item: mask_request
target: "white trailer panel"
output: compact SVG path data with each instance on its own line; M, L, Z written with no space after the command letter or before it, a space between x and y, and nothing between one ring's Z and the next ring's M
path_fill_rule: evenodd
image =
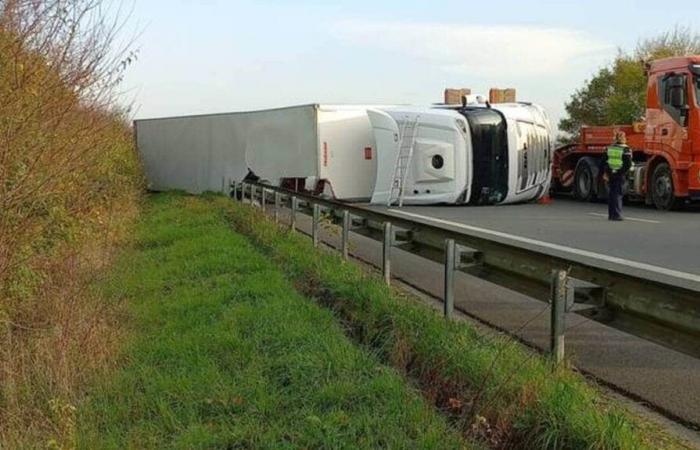
M137 147L141 155L150 189L157 190L181 189L191 193L200 193L206 191L224 191L230 181L243 179L250 168L261 178L275 181L283 177L318 177L318 161L317 105L305 105L294 107L260 111L140 120L135 121Z
M363 106L324 106L319 107L318 113L320 178L327 181L330 185L331 192L325 192L331 194L336 198L346 200L368 200L372 195L377 173L377 154L374 134L367 113L367 108Z

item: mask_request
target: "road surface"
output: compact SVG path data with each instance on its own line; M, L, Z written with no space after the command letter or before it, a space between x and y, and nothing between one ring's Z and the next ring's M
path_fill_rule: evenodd
M665 212L641 206L629 206L624 209L626 220L622 222L611 222L607 220L607 205L599 203L582 203L567 199L555 199L549 204L528 204L478 207L470 206L405 206L401 209L391 208L392 213L418 215L428 219L439 219L441 224L464 224L589 251L684 272L700 274L700 212L697 208L690 210ZM372 209L388 209L384 207L371 206Z

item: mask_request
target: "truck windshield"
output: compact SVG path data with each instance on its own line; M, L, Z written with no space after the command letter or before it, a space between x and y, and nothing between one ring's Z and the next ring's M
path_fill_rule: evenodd
M470 203L475 204L495 204L504 200L508 192L508 151L506 123L500 112L486 108L463 108L459 111L467 118L470 127L473 152L472 156L473 174Z

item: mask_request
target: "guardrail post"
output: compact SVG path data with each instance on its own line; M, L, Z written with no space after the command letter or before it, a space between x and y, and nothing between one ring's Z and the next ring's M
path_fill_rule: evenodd
M275 223L278 223L279 221L280 198L280 193L276 191L275 190L274 197L274 201L275 205L274 212L274 219Z
M445 239L445 246L444 277L444 316L448 319L452 318L454 307L454 283L456 262L455 257L455 243L454 239Z
M261 208L264 213L266 209L266 199L267 189L263 187L262 189L261 204Z
M350 215L348 210L343 210L342 215L342 229L341 246L341 250L342 256L344 260L348 260L349 235L350 221Z
M312 239L314 247L318 247L319 239L319 233L320 211L320 207L317 203L313 205L312 229Z
M551 332L550 339L550 348L552 357L555 363L559 364L564 360L565 352L565 319L567 296L567 271L563 270L553 270L551 286L552 290L551 309L551 317L550 328Z
M295 230L296 222L296 221L297 200L296 196L291 196L291 201L290 222L290 228L293 232Z
M383 276L386 284L389 285L391 276L390 269L390 258L392 239L392 224L389 222L385 222L384 225L383 250L383 262L382 266L383 272Z

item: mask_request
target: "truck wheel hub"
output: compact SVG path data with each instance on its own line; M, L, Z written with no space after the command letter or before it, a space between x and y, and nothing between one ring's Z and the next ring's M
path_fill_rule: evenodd
M657 179L656 186L656 193L663 197L667 197L672 190L670 178L667 176L662 176Z

